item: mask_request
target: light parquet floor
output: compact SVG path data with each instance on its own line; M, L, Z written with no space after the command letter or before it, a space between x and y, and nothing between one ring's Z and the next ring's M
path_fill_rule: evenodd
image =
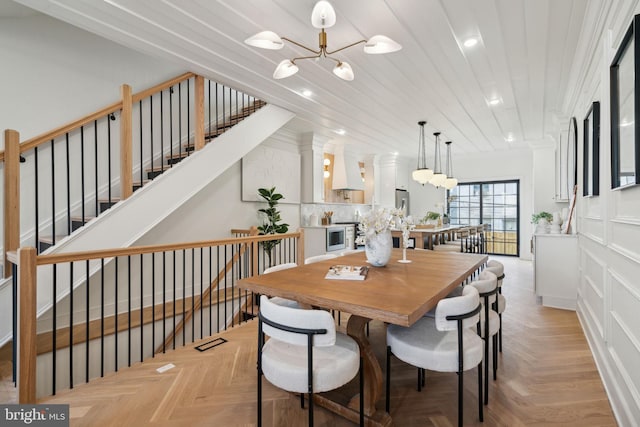
M530 262L504 257L506 276L503 291L509 303L504 318L504 352L499 355L498 380L491 383L489 405L485 409L485 423L477 421L477 378L474 370L465 375L465 426L615 426L616 422L584 335L574 312L536 306ZM71 404L71 426L251 426L256 424L256 359L257 329L255 321L245 326L224 333L227 343L203 353L189 347L158 356L152 360L42 400L42 402ZM392 367L392 391L391 415L396 426L430 426L445 427L457 425L457 375L427 372L427 386L421 393L416 391L416 370L394 359ZM300 409L299 397L279 390L264 381L264 426L305 426L307 421L307 411ZM385 326L379 322L372 322L370 338L383 367L385 350ZM349 426L354 425L316 406L316 426ZM155 369L172 362L176 367L163 373ZM385 407L383 398L377 406ZM343 314L342 327L346 324Z

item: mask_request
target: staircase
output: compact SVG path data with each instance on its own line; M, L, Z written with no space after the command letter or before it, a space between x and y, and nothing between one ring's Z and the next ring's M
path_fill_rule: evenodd
M78 120L26 141L20 141L18 132L5 130L5 152L0 151L0 161L4 161L5 185L21 191L5 191L5 206L19 206L11 222L12 213L5 215L5 252L30 245L47 254L89 251L110 248L124 248L132 245L202 190L213 183L217 177L294 117L292 113L193 74L187 73L136 94L123 84L122 100ZM0 283L0 347L10 340L12 333L12 287L10 282ZM53 303L51 271L38 267L38 295L37 312L40 317L49 311ZM31 186L20 186L20 175L34 173L35 195ZM19 209L20 201L35 199L35 209ZM78 280L75 274L68 278L74 287L82 286L87 277ZM56 301L63 301L69 293L68 285L66 291L57 290ZM49 190L53 193L38 204L39 196ZM171 124L167 117L172 108L177 119ZM5 259L5 277L12 271ZM88 171L95 161L95 170Z
M157 165L153 167L146 168L144 172L147 179L140 181L134 181L132 188L133 192L137 191L165 172L170 169L195 152L195 144L191 141L183 142L177 153L171 153L164 156L164 161L161 165ZM265 101L256 99L252 104L241 108L239 112L230 116L217 123L213 123L210 127L209 132L204 135L206 144L222 135L236 125L266 105ZM121 201L119 197L112 197L109 199L98 199L96 215L80 216L73 216L70 218L71 224L71 232L73 233ZM39 236L37 249L39 253L45 252L66 237L66 235L46 235Z

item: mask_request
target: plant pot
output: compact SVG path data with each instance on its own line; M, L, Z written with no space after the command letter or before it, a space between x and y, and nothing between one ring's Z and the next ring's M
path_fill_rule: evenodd
M384 266L389 262L393 245L391 231L387 230L380 233L371 235L367 237L365 245L365 251L368 262L372 265L378 267Z

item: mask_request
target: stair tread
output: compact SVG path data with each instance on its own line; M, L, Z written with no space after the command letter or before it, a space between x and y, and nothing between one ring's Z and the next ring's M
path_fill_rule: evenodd
M84 222L87 222L93 219L95 219L95 216L91 215L85 215L84 218ZM83 220L82 216L72 216L70 217L72 221L83 221Z
M184 150L181 151L176 153L170 154L165 156L165 159L169 160L172 159L188 157L191 153L191 152Z
M39 236L38 238L39 242L47 243L49 244L53 244L54 238L54 236L46 235L44 236ZM68 236L66 235L59 235L55 236L55 241L58 242Z
M101 203L115 203L120 201L121 200L120 197L112 197L111 199L105 198L98 198L98 202Z
M150 168L146 168L145 171L145 173L152 172L156 172L165 171L171 168L173 166L169 165L157 165L159 166L154 166Z

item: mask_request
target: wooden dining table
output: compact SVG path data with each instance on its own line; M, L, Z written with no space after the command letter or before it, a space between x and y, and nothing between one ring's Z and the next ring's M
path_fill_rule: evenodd
M383 386L381 366L375 356L365 332L365 326L371 319L409 327L431 309L454 288L460 284L487 261L488 256L480 254L422 251L410 251L407 258L413 262L401 264L402 250L393 249L390 262L384 267L370 267L366 279L361 281L324 279L331 265L367 265L364 252L355 253L329 260L263 275L252 276L239 281L240 288L256 293L292 299L306 305L339 311L351 314L347 323L347 333L359 344L364 364L364 404L367 425L388 426L393 424L390 414L376 407L376 402L382 395ZM313 397L318 404L354 422L358 422L359 394L346 402L339 402L324 394L318 394Z

